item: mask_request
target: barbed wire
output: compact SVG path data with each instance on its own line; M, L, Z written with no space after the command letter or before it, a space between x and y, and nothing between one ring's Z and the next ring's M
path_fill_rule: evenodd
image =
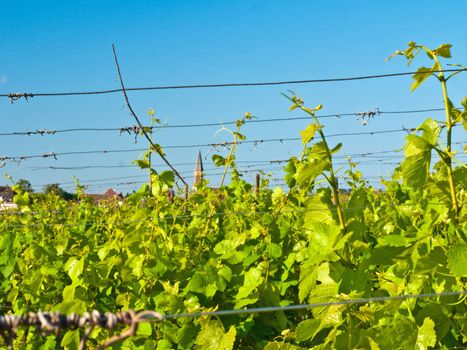
M147 178L147 175L132 175L117 177L94 179L77 180L64 182L53 183L60 186L64 189L73 189L78 184L84 188L105 187L126 185L142 184L148 181L107 182L113 180L141 178ZM283 170L283 166L276 165L286 163L291 159L284 159L282 160L258 161L243 161L252 164L241 165L237 167L237 171L241 174L256 173L269 175L277 171ZM369 165L399 165L403 155L385 156L379 156L382 158L372 158L368 153L359 155L365 160L356 160L352 158L353 163ZM55 170L59 169L72 170L78 169L79 170L93 168L92 166L78 167L66 167L62 168L49 166L51 167L43 167L34 170L42 170L46 169ZM220 175L224 173L218 173L219 167L207 168L203 171L203 176L208 177ZM366 176L362 179L370 183L376 184L380 182L373 181L373 182L367 180L372 179L383 179L384 175ZM349 161L335 161L333 165L346 165ZM38 188L43 187L50 184L36 184L31 187ZM373 154L392 152L399 152L399 150L390 151L373 152ZM193 173L192 170L180 171L180 174L186 174ZM467 154L462 154L456 157L461 160L467 157ZM337 176L338 179L349 179L345 176ZM440 158L434 154L433 162ZM387 162L392 159L400 160L396 162ZM268 177L266 178L276 182L280 179L272 179ZM184 176L189 179L196 177L192 175L190 176ZM137 169L137 166L129 166L129 167ZM182 164L195 164L193 163L179 163ZM119 168L124 166L112 166ZM106 166L97 166L99 168ZM105 181L105 184L99 184Z
M165 90L211 88L242 87L251 87L304 84L323 83L328 83L363 80L386 78L413 75L417 73L415 70L408 72L402 72L368 75L318 79L296 80L283 81L261 82L231 83L209 84L193 84L141 87L125 88L126 91L140 91ZM101 90L89 91L75 91L53 92L46 93L44 92L23 92L0 94L0 97L9 98L11 103L22 98L27 99L35 97L47 97L97 95L120 93L124 91L120 88L116 89ZM437 73L460 72L465 71L465 68L456 68L454 69L432 70L424 73Z
M139 135L142 128L136 125L131 126L107 128L73 128L49 130L47 129L41 129L26 131L20 131L0 133L0 136L28 136L39 135L41 136L75 132L113 132L117 131L121 134L127 133L131 135ZM439 111L444 111L443 108L422 109L414 110L386 111L380 111L378 108L373 111L339 113L317 116L318 119L329 118L338 118L350 116L355 116L360 120L363 125L367 125L369 120L373 118L377 115L415 114ZM229 121L225 122L209 123L187 124L179 124L172 125L168 124L152 126L144 126L143 128L150 131L158 129L187 128L206 127L228 125L235 125L237 121ZM284 117L278 118L256 119L246 120L246 124L277 122L300 120L310 120L309 116L301 117Z
M33 155L11 156L0 156L0 167L3 167L7 161L13 162L18 164L26 160L41 158L52 158L56 160L58 156L80 155L91 154L101 154L124 153L147 151L147 148L134 148L132 149L102 150L76 151L62 152L50 152L42 154ZM407 128L402 126L402 128L360 132L337 133L326 135L327 138L351 136L371 136L376 135L404 132L408 133L413 132L418 128L414 127ZM162 149L175 149L198 148L202 148L209 147L214 149L227 148L235 143L232 141L225 141L225 142L202 144L174 145L163 146ZM293 137L289 138L270 138L251 140L236 141L235 144L253 144L255 147L263 143L278 142L282 143L292 141L298 141L302 139L299 137ZM457 128L461 125L459 124L452 126Z
M13 343L16 337L19 327L34 327L39 330L42 335L49 335L56 330L67 329L87 328L84 334L80 339L79 350L85 349L86 343L95 327L111 330L121 324L130 326L125 331L108 339L98 348L103 349L117 342L136 335L139 324L143 322L159 323L168 320L183 318L197 318L209 316L223 317L237 315L256 315L264 313L282 312L339 306L357 305L390 301L401 301L413 299L421 299L451 297L455 296L459 297L467 294L466 289L461 291L409 294L351 299L346 295L328 296L328 298L338 299L334 301L321 302L280 306L272 306L236 309L165 314L152 310L145 310L138 312L131 310L114 313L108 312L104 313L94 310L80 316L74 313L68 315L57 312L30 312L25 315L10 314L6 315L0 315L0 333L4 339L8 349L13 349Z
M95 169L104 168L139 168L136 164L134 165L87 165L64 167L57 166L27 167L34 171L45 170L83 170L97 168ZM341 155L334 155L333 158L335 159L351 157L352 158L366 157L370 157L376 155L394 153L398 153L402 152L402 149L395 149L393 150L387 150L371 152L353 153ZM234 162L238 164L259 163L272 163L270 164L287 162L291 159L272 159L270 160L237 160ZM196 162L184 162L180 163L174 163L175 166L192 166L196 164ZM454 142L453 141L452 145L463 145L467 143L467 139L466 141ZM161 163L154 163L153 166L157 167L165 165ZM457 155L458 158L461 155Z
M143 175L132 175L117 177L94 179L75 181L59 182L55 184L60 185L76 185L78 182L80 185L84 185L95 182L99 182L123 179L148 178L147 174ZM238 166L237 170L240 174L244 173L259 172L265 172L277 170L281 170L284 168L275 166L275 164L288 162L290 160L284 160L282 161L276 161L269 165L273 168L268 168L261 164L248 166L250 168L244 169ZM381 164L400 164L395 162L382 163L388 159L371 159L367 161L361 161L358 163L367 164L372 164L376 163ZM213 171L219 171L221 168L209 168L203 171L203 176L211 176L222 175L223 172L210 172ZM335 162L334 165L343 165L348 164L345 162ZM193 173L193 171L180 171L181 174L186 174ZM33 185L33 187L41 187L49 184L39 184L37 185ZM185 178L190 179L196 177L193 175L189 176L185 176ZM255 168L260 166L263 168ZM122 184L120 183L112 183L115 184Z
M91 312L87 312L81 316L75 313L67 315L56 312L30 312L25 315L0 315L0 334L4 339L8 349L13 350L13 346L19 327L33 327L39 330L41 335L49 335L58 330L67 329L87 328L80 340L78 350L84 350L86 347L86 343L95 327L99 327L104 329L111 330L121 324L130 326L127 330L106 340L98 349L104 349L117 342L136 335L139 322L146 322L149 316L151 321L157 320L162 321L163 319L162 315L154 311L146 310L137 313L131 310L114 313L108 312L104 313L94 310Z
M19 163L25 160L40 158L50 158L57 159L58 156L78 155L91 154L99 154L122 153L147 151L147 148L137 148L133 149L107 150L74 151L64 152L52 152L35 155L11 156L0 156L0 162L13 161L11 162ZM403 128L399 129L382 130L363 132L355 132L331 134L326 136L327 138L349 136L375 135L405 132L413 132L417 128ZM229 147L235 143L232 141L226 141L226 142L202 144L172 145L164 146L163 149L174 149L197 148L201 148L208 147L212 148L221 147ZM290 138L275 138L237 141L236 144L253 144L256 146L264 143L277 142L298 141L302 139L299 137L294 137Z

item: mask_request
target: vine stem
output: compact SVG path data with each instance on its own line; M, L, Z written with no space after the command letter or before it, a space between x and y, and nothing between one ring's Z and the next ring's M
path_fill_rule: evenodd
M152 152L151 147L149 147L148 158L148 166L149 164L148 171L149 189L149 193L152 194L152 163L151 165L152 157ZM153 130L152 127L149 135L150 140L150 144L151 144L153 140L153 136L152 134ZM150 125L152 126L152 124Z
M219 188L222 188L223 185L227 174L228 169L231 163L231 159L236 150L238 136L236 133L232 133L234 137L232 144L226 163L224 167L223 175L221 180ZM206 223L204 232L203 236L203 240L206 235L209 227L209 225L216 210L215 206L214 205L211 209L208 219ZM239 130L241 129L237 128L237 132L241 131Z
M229 165L230 167L231 162L231 158L234 153L236 149L237 143L237 136L238 135L234 134L234 139L224 168L223 175L221 179L220 186L218 187L222 187L223 186L227 173Z
M330 150L323 131L322 132L322 127L315 115L302 106L300 106L301 109L310 115L311 115L315 122L318 126L318 132L322 140L325 145L326 153L329 159L330 163L329 177L326 178L330 185L332 189L334 199L337 210L340 228L345 231L346 229L345 218L341 204L340 200L339 191L338 181L335 175L333 167L332 158L332 154Z
M436 78L440 81L442 89L444 107L445 111L446 121L446 139L447 145L446 150L447 156L444 160L447 168L448 181L451 195L452 205L452 209L456 217L456 219L459 211L452 168L452 157L451 153L452 143L452 129L453 125L450 114L449 102L447 88L447 81L444 75L442 68L441 63L437 55L431 50L422 44L421 48L428 53L433 59L436 63L439 69L437 75L433 73Z
M449 106L446 81L442 72L438 74L442 87L444 104L446 117L447 143L447 149L448 157L446 158L446 162L448 175L448 179L451 195L453 210L457 217L458 211L458 206L452 169L451 149L452 143L452 123L450 114L449 110Z

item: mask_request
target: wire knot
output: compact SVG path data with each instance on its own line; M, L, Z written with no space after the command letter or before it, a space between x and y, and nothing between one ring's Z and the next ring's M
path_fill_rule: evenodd
M9 99L12 104L16 101L22 98L24 98L27 102L29 97L30 98L34 97L35 96L31 93L12 93L8 94L8 96Z

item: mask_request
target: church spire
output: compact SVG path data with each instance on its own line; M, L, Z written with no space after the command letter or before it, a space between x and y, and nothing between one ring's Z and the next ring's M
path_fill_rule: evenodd
M199 184L203 178L203 166L201 153L199 150L195 166L194 173L194 181L193 186L195 186Z

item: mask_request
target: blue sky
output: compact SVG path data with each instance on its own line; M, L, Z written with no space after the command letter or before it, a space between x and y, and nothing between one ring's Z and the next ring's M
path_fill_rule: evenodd
M407 67L403 59L385 60L394 50L403 48L412 40L434 47L446 42L453 44L453 62L467 64L467 29L465 23L466 1L454 0L442 4L432 1L236 1L23 1L20 7L11 1L2 5L0 39L2 51L0 58L0 93L82 91L119 88L111 48L115 42L125 83L128 87L165 85L314 79L408 71L428 62L423 58L412 67ZM442 107L440 88L431 81L410 94L411 77L394 78L329 84L213 89L130 92L131 103L139 115L148 122L147 109L154 108L158 116L168 124L223 122L235 120L248 111L260 119L301 115L288 112L289 103L280 93L292 89L310 105L324 104L321 114L335 114L379 109L383 111ZM124 127L134 124L121 94L94 96L36 97L11 104L7 98L0 99L1 133L47 129ZM132 167L61 170L43 169L48 166L61 167L130 165L142 152L80 155L22 161L19 165L8 163L0 170L16 179L27 178L39 191L45 183L71 183L73 175L83 181L122 177L129 178L92 182L88 192L103 192L108 186L126 192L138 186L117 184L128 181L143 181L145 172ZM89 132L42 136L0 136L0 157L75 151L141 148L147 145L141 138L136 145L133 137L115 132ZM364 126L354 117L323 119L326 134L393 129L416 126L428 116L443 118L441 113L404 115L380 115ZM384 135L330 138L331 143L344 142L341 155L398 149L404 144L404 132ZM215 134L219 127L187 129L163 129L154 134L161 146L215 143L230 140L226 133ZM285 159L300 152L300 142L273 142L256 145L241 145L237 158L246 161ZM284 122L249 124L243 130L249 140L296 137L307 121ZM390 175L393 159L370 164L363 161L359 167L367 178ZM167 149L167 156L173 164L194 162L198 149ZM458 103L465 94L466 77L464 73L449 84L451 99ZM193 164L177 166L178 171L192 176ZM200 148L206 159L205 168L211 169L209 148ZM465 132L456 132L456 141L465 141ZM219 176L210 176L213 185L219 181ZM275 166L273 177L281 177ZM254 173L246 173L245 178L250 179ZM267 164L263 168L268 171L272 167Z

